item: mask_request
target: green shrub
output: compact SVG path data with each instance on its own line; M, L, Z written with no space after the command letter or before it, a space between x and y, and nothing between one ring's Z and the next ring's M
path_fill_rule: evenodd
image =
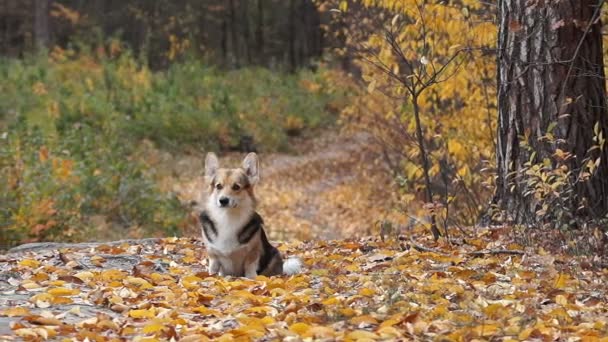
M194 60L174 64L164 71L153 72L126 51L116 58L97 58L88 53L79 54L57 48L47 55L18 60L0 60L0 179L8 180L0 183L0 245L12 245L20 242L42 240L78 240L129 235L177 235L188 223L187 211L173 195L162 193L136 151L142 139L154 142L157 147L173 150L194 149L210 150L239 148L272 151L288 149L288 136L330 124L336 119L325 109L344 99L346 92L333 85L324 74L302 71L296 74L282 74L259 68L222 71Z
M3 244L10 245L25 241L50 240L75 241L85 240L105 234L124 236L120 231L129 228L141 229L144 235L177 235L185 223L187 213L176 198L160 193L152 178L143 173L143 164L130 156L132 152L131 148L111 138L111 132L98 130L85 124L64 131L58 139L52 139L44 136L39 128L29 126L24 119L12 126L0 147L0 177L7 180L0 186L0 200L3 204L0 214L0 227L5 234ZM106 228L115 228L114 232L96 233L91 217L103 217L107 224Z

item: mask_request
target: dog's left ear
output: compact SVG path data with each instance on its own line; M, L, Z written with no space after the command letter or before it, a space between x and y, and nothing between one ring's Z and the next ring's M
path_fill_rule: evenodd
M219 161L217 157L213 152L209 152L206 156L205 161L205 177L209 178L210 179L214 177L219 167Z
M251 184L254 185L259 181L260 177L260 169L257 154L252 152L247 155L243 161L242 166L246 173L248 177Z

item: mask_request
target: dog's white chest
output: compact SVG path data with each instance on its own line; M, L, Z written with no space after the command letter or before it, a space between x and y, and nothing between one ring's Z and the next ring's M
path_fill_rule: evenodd
M219 254L227 255L231 254L236 250L241 248L242 246L238 239L238 235L243 226L246 224L249 217L242 215L234 215L234 213L228 213L224 210L217 213L210 212L211 217L215 224L217 235L212 238L211 241L207 240L206 242L208 247L212 248Z

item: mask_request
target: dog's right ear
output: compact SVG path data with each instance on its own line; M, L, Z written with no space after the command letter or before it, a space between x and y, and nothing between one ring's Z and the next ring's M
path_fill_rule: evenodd
M252 152L248 154L245 158L242 163L242 167L245 171L246 174L249 179L249 181L252 185L256 185L260 178L260 168L258 159L257 154Z
M209 179L213 178L216 174L219 167L219 161L217 157L213 152L209 152L206 156L205 161L205 177L209 178Z

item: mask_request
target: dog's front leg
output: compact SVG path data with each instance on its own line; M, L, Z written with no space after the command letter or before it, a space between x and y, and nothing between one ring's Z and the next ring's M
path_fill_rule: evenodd
M252 279L254 279L257 275L257 269L258 263L256 259L256 262L250 263L245 265L245 277Z
M209 257L208 259L209 267L209 272L211 275L216 274L220 271L220 265L221 267L219 260L216 258Z

